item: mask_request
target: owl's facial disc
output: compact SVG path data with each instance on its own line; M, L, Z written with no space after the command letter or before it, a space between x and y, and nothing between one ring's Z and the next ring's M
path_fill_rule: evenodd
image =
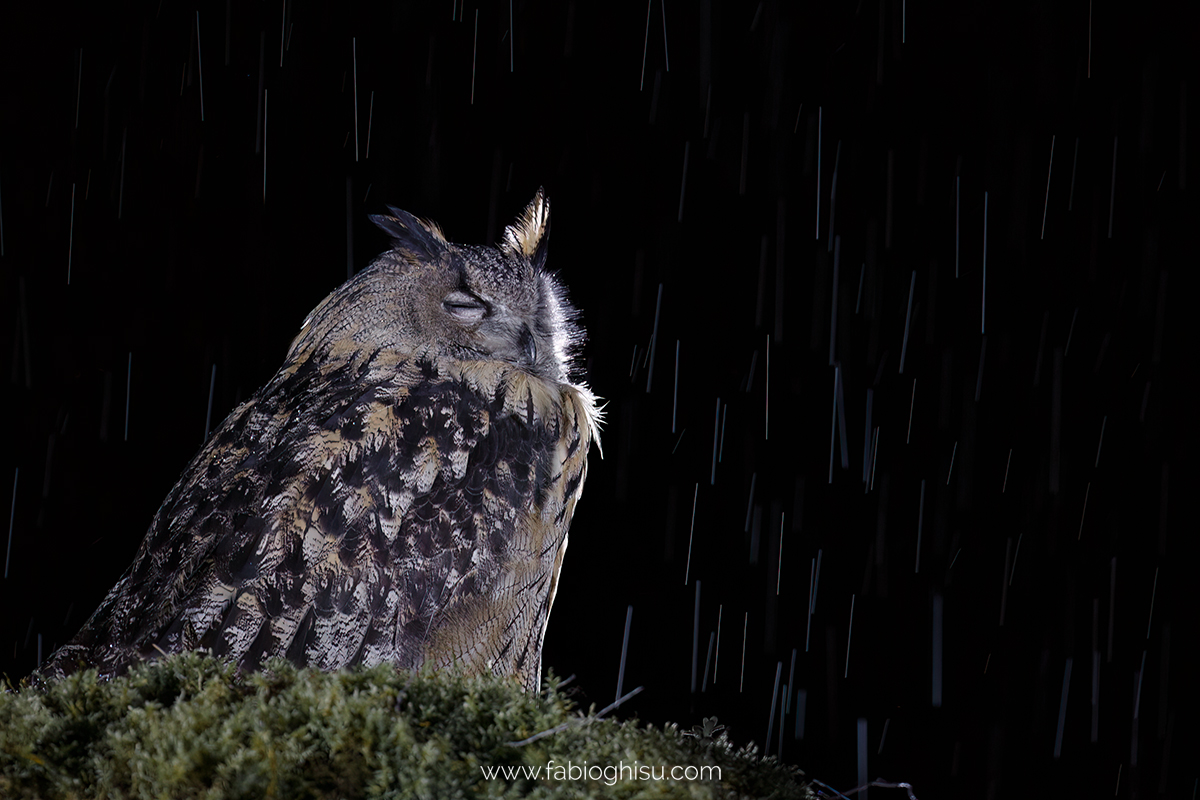
M463 274L454 288L443 289L440 299L440 309L449 325L443 329L451 342L472 359L501 360L528 372L554 380L562 379L562 368L556 361L554 346L545 333L550 329L548 321L539 318L544 312L544 304L539 301L537 283L524 284L525 291L512 291L510 287L492 287L468 274Z
M550 364L539 363L539 347L532 325L520 314L509 310L498 304L493 305L481 300L475 305L445 303L447 314L464 328L467 339L467 347L485 358L502 360L527 371L550 377L557 377L549 368Z

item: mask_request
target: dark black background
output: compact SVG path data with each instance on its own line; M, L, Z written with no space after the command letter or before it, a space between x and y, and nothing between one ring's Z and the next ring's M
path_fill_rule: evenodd
M687 727L715 714L739 743L765 741L777 669L805 694L802 737L796 738L796 692L784 723L783 758L843 791L857 784L858 719L866 719L869 777L911 781L918 797L1092 795L1192 797L1197 782L1195 564L1196 196L1197 13L1176 4L1094 11L1088 3L674 2L662 3L516 2L483 5L203 2L183 9L164 3L6 5L0 16L0 178L4 443L0 482L19 470L0 624L0 667L14 680L74 633L129 562L158 504L204 437L213 365L212 425L272 375L309 308L387 245L365 216L392 204L440 222L455 242L491 242L543 184L554 204L551 255L587 325L586 378L607 402L603 460L594 452L545 646L545 665L576 678L583 704L614 698L627 605L634 607L624 686L647 688L620 712ZM830 366L831 222L839 243L836 354L843 378L848 470L838 450L829 483L834 366ZM695 584L699 581L698 682L710 634L721 623L716 682L692 694ZM943 607L942 703L933 707L933 609ZM872 478L863 481L868 389L878 444ZM720 398L725 436L712 482L714 411ZM818 551L823 561L809 634L809 581ZM1055 754L1066 663L1072 662L1059 757ZM1097 741L1092 741L1093 653L1099 676ZM912 274L916 275L903 373L900 368ZM982 313L986 192L986 327Z

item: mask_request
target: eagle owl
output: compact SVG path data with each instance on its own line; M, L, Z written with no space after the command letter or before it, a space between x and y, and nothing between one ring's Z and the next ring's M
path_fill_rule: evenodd
M164 654L202 648L251 670L272 656L325 670L389 662L406 669L459 663L467 671L514 675L531 691L539 684L543 638L567 544L568 528L586 476L589 446L598 440L599 410L591 390L570 378L573 355L583 335L562 285L546 269L549 205L541 190L495 248L451 244L437 226L397 209L371 219L392 238L392 248L325 298L308 316L276 375L214 432L163 502L129 568L77 635L40 668L42 675L57 676L90 666L109 676Z

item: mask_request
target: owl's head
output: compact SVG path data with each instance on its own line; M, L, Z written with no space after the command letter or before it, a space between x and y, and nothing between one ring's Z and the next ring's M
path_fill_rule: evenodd
M541 189L516 221L505 229L502 241L495 247L450 244L437 225L390 206L388 215L371 215L372 221L392 238L392 248L332 293L310 315L293 345L289 360L324 344L335 350L342 344L366 348L391 348L410 353L466 360L501 360L545 379L567 382L572 359L582 335L575 321L577 314L555 276L545 269L549 223L549 203Z

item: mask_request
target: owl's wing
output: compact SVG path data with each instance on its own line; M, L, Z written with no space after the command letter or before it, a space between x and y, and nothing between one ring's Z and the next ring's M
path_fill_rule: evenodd
M82 662L108 673L123 671L133 661L200 647L252 668L271 655L322 668L388 661L404 667L459 661L536 678L543 632L573 507L582 482L588 439L584 414L551 415L547 405L512 396L513 384L502 376L450 376L433 365L377 352L339 360L322 353L281 373L223 423L187 469L160 509L131 567L77 636L43 667L43 673L69 672Z

